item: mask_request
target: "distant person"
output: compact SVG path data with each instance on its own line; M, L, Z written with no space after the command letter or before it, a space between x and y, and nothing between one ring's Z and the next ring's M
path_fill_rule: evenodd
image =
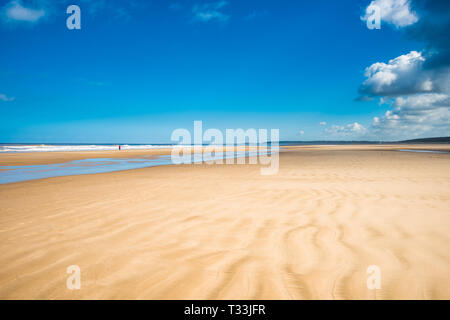
M118 146L119 152L121 149L121 145Z

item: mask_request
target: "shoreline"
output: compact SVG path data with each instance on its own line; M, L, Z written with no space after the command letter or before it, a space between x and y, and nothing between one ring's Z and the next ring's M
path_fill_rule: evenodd
M0 166L11 166L51 164L62 163L77 160L105 158L111 158L115 159L120 158L124 159L129 158L143 158L155 156L168 155L173 151L170 147L166 149L127 150L103 151L63 151L41 152L28 152L0 153ZM404 149L450 151L450 144L400 144L378 145L363 145L298 145L280 146L280 152L294 150L350 150L367 150L388 151ZM256 150L256 147L225 147L223 151L241 151Z
M59 163L63 163L71 161L89 159L107 158L118 159L139 158L143 158L166 155L170 155L173 149L174 148L167 148L165 149L151 149L137 150L91 151L62 151L40 152L26 152L0 153L0 166L29 165L54 164ZM257 147L239 147L224 147L220 149L224 152L227 151L246 151L257 150ZM192 152L197 152L197 149L193 147L181 147L181 149L191 149ZM202 151L206 149L206 147L202 147Z

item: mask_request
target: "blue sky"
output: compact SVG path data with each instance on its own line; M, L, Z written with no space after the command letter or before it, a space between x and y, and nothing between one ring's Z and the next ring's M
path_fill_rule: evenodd
M419 51L427 45L425 40L408 36L403 27L385 18L379 30L369 30L361 18L371 1L340 0L309 1L251 0L205 1L70 1L24 1L0 1L0 110L2 117L0 142L143 143L169 142L171 131L177 128L192 128L193 120L202 120L204 128L279 128L281 140L305 140L390 139L416 136L417 130L400 134L370 129L375 117L384 122L383 116L396 102L380 104L381 94L366 94L362 100L361 86L367 78L364 70L376 62L385 62L415 50ZM66 9L69 4L77 4L81 9L81 30L68 30L66 26ZM439 130L433 128L420 134L428 137L442 132L442 123ZM355 123L363 127L363 131L355 130ZM444 122L444 134L449 127Z

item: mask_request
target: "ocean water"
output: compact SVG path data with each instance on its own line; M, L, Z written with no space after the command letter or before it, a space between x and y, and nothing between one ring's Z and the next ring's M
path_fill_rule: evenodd
M34 152L52 152L65 151L63 152L72 151L99 151L118 150L119 144L35 144L31 143L27 144L23 143L13 144L4 144L0 143L0 153ZM356 142L336 141L315 141L311 142L297 141L280 141L278 146L301 145L344 145L353 144ZM180 145L168 144L160 144L156 143L154 144L120 144L123 150L138 150L159 149L170 148ZM376 144L373 142L357 142L357 144ZM193 147L195 145L185 145ZM202 145L206 146L207 144Z
M53 152L62 151L66 152L69 151L99 151L118 150L119 144L0 144L0 153L32 152ZM136 150L157 149L172 148L174 145L164 144L125 144L120 146L124 150Z
M429 153L446 154L450 154L450 152L448 151L430 150L425 150L407 149L400 149L396 151L406 152L410 152L425 153Z
M9 166L0 166L0 184L4 184L52 177L89 174L102 173L142 168L165 165L174 165L170 155L163 155L146 158L97 158L78 160L62 163L39 165ZM223 152L221 156L212 156L206 157L204 154L202 160L195 157L190 157L185 163L193 163L232 158L236 158L271 154L269 150L264 151L236 152Z

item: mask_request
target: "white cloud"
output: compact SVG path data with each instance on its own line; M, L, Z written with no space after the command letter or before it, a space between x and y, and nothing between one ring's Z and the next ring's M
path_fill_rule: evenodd
M391 60L387 63L377 62L368 67L365 74L367 78L359 88L360 97L356 100L367 100L375 97L380 98L380 106L388 106L382 116L374 117L372 124L368 129L368 135L374 138L397 140L417 136L450 136L450 48L448 38L450 27L448 16L450 1L430 0L426 1L414 0L373 0L370 5L378 5L381 10L382 19L399 27L405 27L406 34L412 39L425 44L425 48L422 52L412 51ZM411 11L412 6L420 13L420 18L415 12Z
M11 1L4 6L1 11L2 20L6 22L12 22L14 21L19 22L23 22L34 23L38 21L43 18L47 14L43 8L33 8L24 6L20 0L15 1Z
M367 129L362 125L356 122L343 126L337 125L332 125L324 130L325 133L334 137L358 138L360 138L366 134L367 133Z
M15 98L13 97L9 97L4 94L0 94L0 100L4 101L5 102L10 102L15 100Z
M431 94L421 94L412 96L402 97L397 97L395 100L393 105L399 109L425 109L428 107L432 107L444 103L448 100L448 96L445 94L429 93Z
M305 131L304 133L304 130L300 130L299 133L300 135L304 135Z
M374 117L371 129L373 135L394 139L409 138L412 136L435 135L448 135L450 132L450 96L445 94L430 93L432 94L419 94L402 97L397 97L392 104L392 110L387 110L382 117Z
M373 0L370 4L366 9L365 17L361 17L362 20L367 20L371 16L373 11L373 7L376 6L380 9L381 19L386 22L394 25L397 27L403 27L411 25L417 22L419 19L415 12L411 11L410 2L409 0Z
M60 0L56 1L48 0L11 0L2 7L0 7L0 20L6 24L19 23L33 25L47 19L54 19L57 15L64 14L68 5L72 3L68 0ZM138 6L145 6L145 4L133 1L117 3L105 0L78 0L80 6L83 12L92 16L103 15L123 20L129 20L131 17L131 11Z
M372 96L376 95L381 96L387 96L423 92L431 92L434 86L431 74L424 71L423 66L425 59L420 52L412 51L410 53L403 55L391 60L387 63L381 62L377 62L366 68L365 75L367 78L362 85L359 92L364 95Z
M323 121L319 123L319 125L324 126L328 125L327 124L327 122Z
M194 5L192 11L194 15L194 21L207 22L214 20L224 22L228 21L231 16L225 14L221 11L224 7L228 5L228 1L218 1L220 2L215 2L202 4L198 4Z
M420 52L412 51L391 60L387 63L379 62L373 64L365 70L366 79L360 89L360 94L380 97L380 105L388 105L389 109L380 117L375 117L369 130L369 135L375 138L391 139L395 140L417 136L434 135L450 135L450 72L447 68L429 69L425 65L427 59Z
M378 125L380 121L379 117L375 117L374 116L372 125L374 126Z

